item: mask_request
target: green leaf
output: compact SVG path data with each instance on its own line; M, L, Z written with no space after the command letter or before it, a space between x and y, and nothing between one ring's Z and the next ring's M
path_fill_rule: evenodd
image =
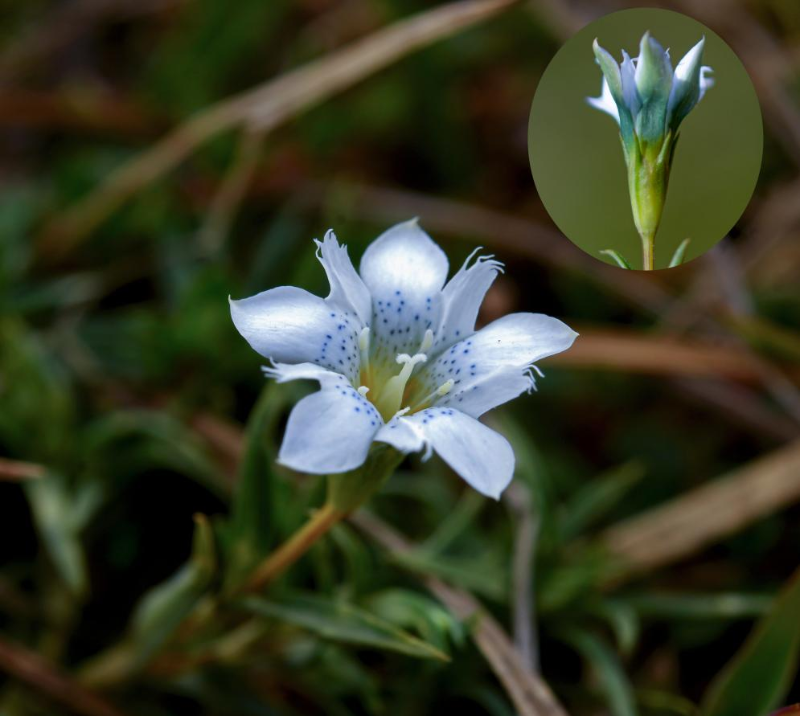
M439 649L399 628L371 612L350 603L310 594L295 592L280 600L269 600L259 597L248 597L237 603L246 610L260 616L278 620L310 631L326 639L357 646L396 652L418 658L448 661L449 657Z
M561 532L564 540L572 539L594 525L610 512L628 492L633 487L642 479L645 473L643 465L636 462L628 462L587 482L570 500L563 509L560 521Z
M599 638L588 632L576 629L570 629L562 634L563 639L570 644L577 650L596 672L601 689L605 696L608 707L613 716L637 716L633 690L631 685L619 661L611 649Z
M756 626L743 646L715 679L704 698L701 710L702 716L738 716L742 714L764 714L775 708L786 694L796 674L800 644L800 570L796 570L790 581L778 596L771 610Z
M671 260L669 264L669 268L677 267L677 266L681 265L684 261L687 248L690 242L690 238L685 238L680 244L675 251Z
M265 388L252 412L247 426L245 453L241 463L230 517L221 527L226 555L225 589L235 587L268 551L274 536L274 526L272 517L273 501L273 456L268 447L267 439L279 411L281 398L270 386Z
M74 596L80 597L86 592L88 584L85 554L81 543L79 534L87 515L88 507L82 505L74 512L75 502L62 477L51 473L39 479L26 482L24 486L37 528L47 551L60 576Z
M216 569L216 561L213 532L207 518L203 515L195 515L195 529L191 559L169 579L153 588L143 596L132 617L130 640L138 661L145 662L169 639L180 624L189 614L206 591L214 576Z
M622 601L609 599L601 602L594 606L590 611L608 622L610 627L613 632L621 653L627 656L632 652L639 637L640 629L640 623L639 616L630 605Z
M687 620L738 619L759 617L766 613L774 599L768 596L733 593L703 594L679 593L675 594L663 593L648 593L624 597L624 602L632 608L641 616L672 620L680 619Z
M613 259L620 268L627 269L631 269L631 265L629 263L620 253L615 250L609 249L599 251L600 254L608 256Z
M201 602L213 580L217 570L217 561L213 530L206 516L197 514L195 518L195 528L191 558L173 576L146 592L135 607L128 631L124 639L92 659L83 667L81 676L88 683L97 686L123 682L144 667L147 663L169 640L177 629Z
M463 624L437 602L422 594L401 589L388 589L370 597L367 602L368 608L378 616L398 627L412 630L424 640L445 652L451 643L459 646L463 644L466 638L466 631Z

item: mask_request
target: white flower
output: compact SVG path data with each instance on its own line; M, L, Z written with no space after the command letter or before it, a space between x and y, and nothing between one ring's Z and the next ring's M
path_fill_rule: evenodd
M341 473L362 466L373 441L387 443L405 454L425 449L425 458L435 451L478 492L497 498L511 480L514 468L514 454L507 440L478 421L480 415L534 387L535 361L570 348L577 334L559 320L541 314L521 313L505 316L475 333L474 327L480 304L502 265L490 257L470 258L445 286L449 266L446 255L413 220L389 229L368 247L362 258L359 275L331 230L316 247L331 286L330 294L325 300L296 287L279 287L230 304L235 326L252 347L274 363L264 373L282 382L299 379L317 379L322 389L300 401L290 414L278 462L297 470L317 474Z

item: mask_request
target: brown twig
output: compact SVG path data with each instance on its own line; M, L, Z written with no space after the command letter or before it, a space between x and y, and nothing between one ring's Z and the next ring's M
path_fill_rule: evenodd
M632 576L678 561L764 517L800 499L800 439L783 448L754 461L725 477L720 478L666 504L636 516L607 530L599 540L612 555L619 558L623 575Z
M464 620L477 618L472 637L506 690L520 716L568 716L545 682L528 667L501 627L474 596L463 590L454 588L434 577L421 575L426 587L458 618ZM393 552L400 553L409 551L412 547L406 540L388 525L371 514L360 511L349 518L356 526L385 548Z
M757 358L737 345L716 344L698 339L646 334L631 331L587 329L579 329L580 338L569 351L549 359L552 364L574 367L601 368L623 371L627 373L639 373L685 377L700 377L756 383L762 379L763 366Z
M52 220L44 229L39 240L43 253L53 257L62 256L73 249L128 199L175 167L201 145L220 133L238 126L248 126L265 134L283 122L416 50L490 17L511 6L518 0L466 0L433 9L376 32L368 37L257 87L201 111L153 146L113 172L104 183L80 202Z
M120 710L93 692L86 689L67 676L58 671L55 667L38 655L19 645L0 639L0 669L33 688L37 693L63 705L72 711L89 716L124 716Z
M42 477L45 473L45 469L40 465L24 462L13 461L0 458L0 481L17 481L35 479Z
M264 138L264 131L245 128L242 133L234 160L223 179L209 207L207 216L199 237L199 244L208 254L214 254L219 251L234 220L238 208L247 189L248 184L259 161Z
M516 528L512 564L513 602L512 606L514 643L527 667L533 671L538 671L539 661L536 617L533 612L535 604L533 571L536 546L539 530L539 522L536 515L529 490L518 482L510 485L504 494L504 500L516 517Z

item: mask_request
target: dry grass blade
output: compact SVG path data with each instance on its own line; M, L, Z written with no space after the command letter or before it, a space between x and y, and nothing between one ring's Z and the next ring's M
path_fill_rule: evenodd
M395 24L351 45L258 87L212 106L194 116L152 147L115 171L103 185L63 214L53 219L43 230L39 246L45 254L57 257L73 249L129 198L176 166L202 144L221 132L239 126L247 126L265 133L297 114L385 67L401 57L490 17L513 4L518 0L466 0L434 9Z
M53 666L36 654L18 645L0 639L0 670L29 685L40 695L64 705L72 712L86 716L123 716L121 711L94 693L89 691L58 671Z
M727 476L714 481L666 504L637 516L609 529L601 537L601 541L610 552L621 561L622 576L632 576L679 560L800 499L800 439L783 448L753 462Z
M38 478L44 476L45 470L39 465L0 458L0 481L20 481Z
M462 620L479 617L472 633L473 638L506 690L520 716L568 716L544 681L528 668L504 631L496 621L470 593L453 588L435 577L423 576L425 585L452 613ZM386 549L395 552L408 551L412 546L390 527L374 516L362 511L350 517L351 521Z
M571 350L549 359L549 363L574 367L600 368L640 373L661 375L722 378L746 382L758 382L762 376L762 367L760 361L747 351L730 345L714 344L695 339L656 335L645 335L632 331L580 330L580 337Z

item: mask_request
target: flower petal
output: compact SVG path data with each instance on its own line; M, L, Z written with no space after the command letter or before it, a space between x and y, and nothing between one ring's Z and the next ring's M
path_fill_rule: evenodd
M642 105L635 122L636 131L639 138L646 142L659 143L666 131L667 110L673 79L673 72L669 55L655 38L647 31L640 41L640 54L637 60L635 70L635 82Z
M713 74L713 69L709 66L704 66L701 68L700 79L700 89L698 103L704 96L708 89L712 88L715 83L714 77L707 76Z
M571 346L578 334L559 320L542 314L518 313L508 315L493 322L469 338L452 346L420 371L421 395L428 394L447 381L453 379L453 388L436 402L437 407L453 407L475 417L509 400L535 385L529 372L536 361L563 351Z
M620 131L624 143L627 147L635 141L633 122L634 117L626 101L623 85L623 80L620 67L609 52L600 46L596 38L593 43L593 49L597 63L600 67L606 81L612 97L617 106Z
M707 89L713 85L713 79L705 77L706 72L711 72L710 68L702 66L705 38L703 38L685 54L676 67L668 104L668 112L667 121L670 128L675 132L680 124L699 101Z
M622 50L623 60L620 66L620 70L622 89L624 100L634 121L641 108L642 102L636 83L635 75L636 71L636 66L626 51Z
M503 268L503 264L489 256L479 256L470 267L469 262L479 249L475 250L467 259L460 270L455 274L442 291L442 316L435 337L434 350L444 350L457 341L474 333L475 324L479 310L486 293L498 274Z
M389 443L402 452L417 451L427 446L441 456L448 465L477 491L494 499L498 499L513 477L515 461L513 450L505 438L473 418L457 410L433 408L412 415L395 419L399 426L394 430L391 423L379 431L376 441Z
M232 319L238 331L258 353L273 360L288 363L311 362L346 375L352 382L357 379L359 367L358 336L363 324L353 312L347 312L304 290L293 287L279 287L239 301L230 300Z
M369 322L371 315L371 297L369 291L356 271L348 255L346 246L339 244L333 231L329 230L322 241L314 240L318 248L317 256L327 275L331 288L331 292L327 299L328 304L332 303L346 310L353 310L365 325Z
M587 97L586 100L591 106L610 115L619 125L619 112L610 90L607 80L604 75L602 82L601 93L600 97Z
M416 353L427 328L435 328L439 321L441 293L448 271L448 262L444 253L419 226L415 219L395 226L384 233L367 248L361 260L360 273L373 298L372 343L373 352L384 350L390 361L399 353Z
M328 372L323 372L314 376L320 382L321 390L304 398L295 406L290 415L278 457L278 462L295 470L315 474L333 474L358 468L365 461L374 436L383 424L381 417L370 403L354 389L343 376ZM296 370L287 380L311 375L300 376Z

